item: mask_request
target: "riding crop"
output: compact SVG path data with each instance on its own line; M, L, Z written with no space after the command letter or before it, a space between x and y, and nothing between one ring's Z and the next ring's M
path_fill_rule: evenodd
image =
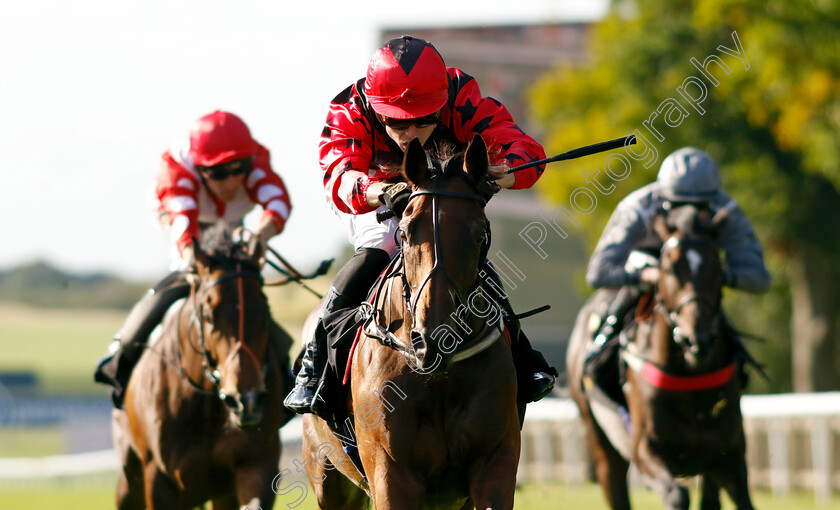
M628 136L585 146L568 151L549 158L531 162L511 168L506 173L512 173L545 164L558 161L574 159L618 148L636 143L636 138L634 134Z

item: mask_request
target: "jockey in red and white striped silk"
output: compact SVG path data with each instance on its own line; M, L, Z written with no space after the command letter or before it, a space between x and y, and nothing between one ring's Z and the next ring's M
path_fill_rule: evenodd
M390 209L398 218L407 203L409 191L401 181L400 168L407 145L416 137L428 151L446 145L459 151L479 133L488 147L493 182L486 183L491 193L502 188L529 188L538 180L545 166L508 174L510 167L546 158L542 146L518 127L504 105L494 99L482 96L475 79L456 68L448 68L433 45L421 39L404 36L387 42L375 53L369 64L366 76L348 87L332 100L321 138L319 151L323 182L327 201L345 224L356 253L337 274L321 312L322 318L337 310L359 306L370 286L397 250L395 235L398 223L394 217L379 223L374 213ZM295 388L286 398L284 405L298 413L309 413L316 398L325 361L325 339L317 337L307 342ZM531 393L525 399L537 400L549 392L554 383L553 371L521 334L522 342L515 342L514 357L517 367L530 372L522 382L523 393Z
M254 140L246 124L233 113L215 111L198 119L184 138L175 142L162 156L162 166L156 180L157 208L161 225L166 229L173 244L171 272L135 305L111 346L109 354L99 362L94 376L96 381L113 386L112 395L116 407L121 407L123 394L133 368L144 348L147 338L172 303L188 294L189 288L186 277L194 262L193 239L201 240L206 229L222 224L231 232L242 224L243 217L259 205L263 210L261 220L251 236L256 236L263 254L269 239L283 230L291 210L291 203L283 180L271 168L268 150Z
M188 136L175 142L162 156L162 164L155 187L161 222L169 231L170 237L180 255L191 243L193 236L200 241L202 229L221 221L233 228L240 225L244 216L258 205L263 209L261 222L256 231L264 242L283 230L291 210L290 198L283 180L271 169L269 150L252 139L246 124L233 114L217 111L200 118ZM172 270L184 270L189 266L189 261L175 255ZM229 172L221 171L214 176L206 169L221 166L237 166Z

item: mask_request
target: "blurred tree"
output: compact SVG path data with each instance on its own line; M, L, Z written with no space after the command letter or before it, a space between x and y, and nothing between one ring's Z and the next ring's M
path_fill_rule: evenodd
M590 63L583 68L561 68L544 77L533 89L532 106L546 129L546 149L550 153L638 131L656 152L656 161L633 161L630 174L619 181L592 165L596 157L548 170L540 187L554 203L573 211L591 245L596 241L615 204L629 192L655 179L656 171L667 153L689 144L707 151L720 165L724 186L756 225L774 280L772 292L760 297L727 292L726 303L737 324L767 337L767 344L753 348L771 370L771 383L763 391L816 391L840 389L838 350L840 327L840 261L840 141L840 2L829 0L629 0L614 3L607 18L592 31ZM589 200L575 206L574 190L587 186Z

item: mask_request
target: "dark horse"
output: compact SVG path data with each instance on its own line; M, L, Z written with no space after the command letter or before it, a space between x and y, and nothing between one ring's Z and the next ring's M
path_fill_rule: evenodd
M192 284L191 296L171 307L162 323L159 338L153 335L131 378L126 391L124 411L113 410L114 441L124 467L118 483L117 508L183 509L196 507L211 499L214 509L271 508L275 495L272 490L272 480L277 476L281 445L278 432L283 423L283 387L278 350L278 335L286 335L270 318L268 302L263 292L257 254L253 260L218 251L206 253L195 244L197 275ZM228 248L236 253L238 245Z
M324 420L312 415L305 416L303 454L320 509L363 509L371 498L376 510L396 509L451 508L512 509L520 444L519 418L516 401L517 385L511 353L501 328L501 311L481 289L482 267L489 237L489 224L484 212L485 199L477 192L489 169L486 145L477 135L464 154L432 162L436 169L431 169L421 144L415 139L405 152L403 174L414 189L398 228L402 241L401 256L395 259L371 300L370 317L351 355L350 394L345 406L354 426L364 479ZM303 330L310 335L315 311Z
M725 216L710 218L708 211L685 206L655 216L654 228L663 243L659 261L660 280L649 301L637 308L634 341L621 340L620 360L612 368L618 373L618 363L623 364L624 382L615 398L626 401L626 410L608 406L603 392L584 375L584 361L593 330L592 313L607 297L608 291L598 291L580 311L571 337L567 360L569 390L580 411L582 421L586 429L598 480L612 509L629 509L627 474L630 461L637 466L646 485L660 494L668 510L686 510L689 506L688 492L675 478L702 474L702 510L720 509L720 487L725 489L739 510L752 510L748 487L744 435L739 402L742 389L737 356L740 351L730 335L722 334L721 292L723 276L717 238L725 224Z

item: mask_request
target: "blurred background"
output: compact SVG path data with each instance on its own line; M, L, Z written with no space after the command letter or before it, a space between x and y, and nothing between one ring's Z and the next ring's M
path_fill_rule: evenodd
M322 259L336 258L333 272L351 255L343 228L324 202L316 148L330 99L364 73L370 56L382 42L406 33L432 41L448 63L476 77L483 93L504 102L522 128L544 144L548 155L639 131L658 154L648 167L640 162L606 194L582 173L599 171L606 186L605 154L552 165L532 190L500 193L487 206L493 229L492 254L500 251L525 275L508 291L518 312L550 303L551 310L525 320L525 332L559 370L564 367L565 344L577 311L591 292L583 280L588 257L617 201L653 179L666 154L684 145L698 146L719 162L724 189L736 199L755 226L774 280L771 291L759 296L726 291L724 304L736 327L759 338L746 344L770 377L751 377L748 394L804 394L800 400L762 400L778 413L818 394L820 411L787 416L760 411L747 427L751 478L761 508L840 508L840 412L835 392L840 389L840 266L836 261L840 240L840 4L828 1L697 0L458 2L428 1L416 6L378 0L360 5L308 3L289 8L276 1L33 1L0 6L0 113L0 166L4 183L0 207L5 241L0 249L0 509L34 508L35 498L57 495L66 507L111 508L116 467L110 455L110 406L103 387L92 384L92 370L130 308L147 288L166 273L170 248L153 215L152 188L162 152L200 116L217 108L242 116L256 139L271 150L273 166L286 182L294 206L286 230L270 244L302 272L312 271ZM526 428L518 508L605 503L590 482L576 421L559 419ZM317 299L298 286L267 289L275 318L299 341L301 324ZM557 206L576 210L579 225L565 224L566 238L549 229L537 248L529 228L543 223ZM693 105L678 90L690 76L705 82L706 96ZM584 211L569 198L583 186L597 199ZM714 54L724 64L707 66L717 86L696 66ZM656 497L640 492L639 507L662 508ZM50 477L47 461L75 466ZM331 274L309 284L325 292ZM734 51L739 43L746 58L736 58L719 47Z

